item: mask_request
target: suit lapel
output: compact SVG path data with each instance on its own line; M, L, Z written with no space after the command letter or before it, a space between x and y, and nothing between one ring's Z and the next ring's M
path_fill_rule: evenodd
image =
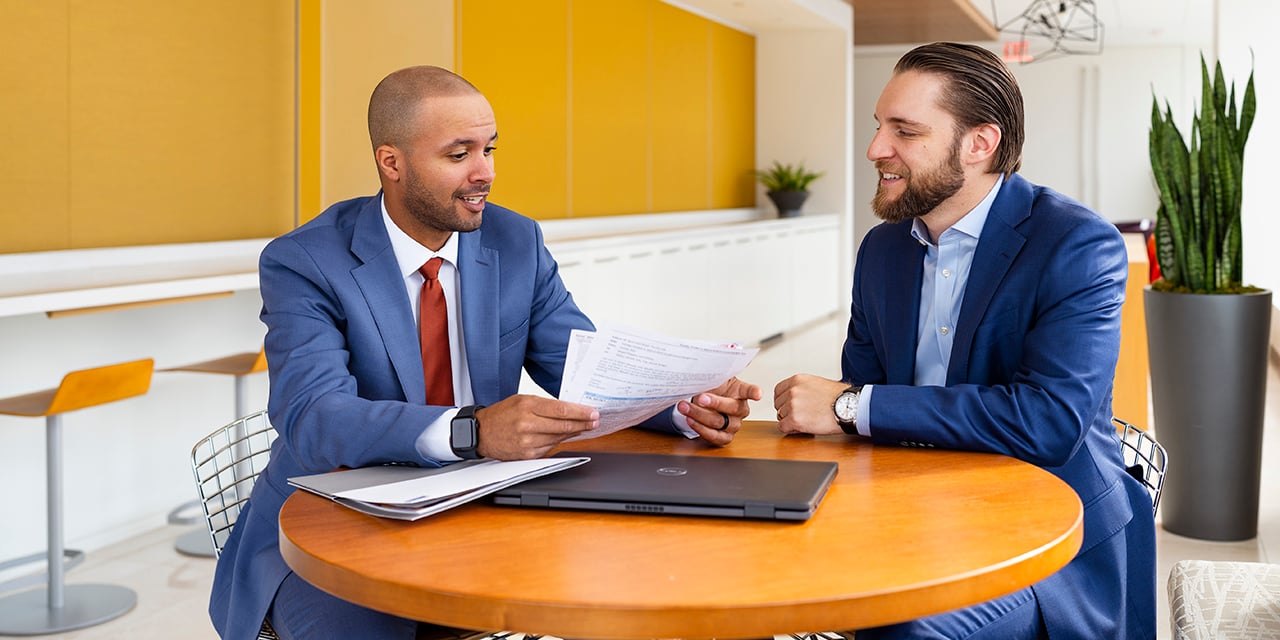
M1027 239L1015 228L1030 215L1033 198L1032 185L1014 173L1005 182L992 205L991 211L983 228L974 256L954 337L946 384L950 386L966 381L975 333L995 294Z
M458 234L459 242L458 266L461 280L460 301L466 356L473 395L477 403L487 404L501 400L498 357L500 304L499 251L482 245L482 230Z
M388 355L407 401L420 404L425 403L425 389L416 323L405 295L402 275L382 219L380 193L365 204L357 217L353 231L351 250L363 263L350 272L362 293L387 350Z

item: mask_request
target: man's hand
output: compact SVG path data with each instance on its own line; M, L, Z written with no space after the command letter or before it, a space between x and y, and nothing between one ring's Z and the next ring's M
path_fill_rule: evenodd
M680 401L677 405L677 410L685 417L687 424L699 434L703 440L713 445L722 446L729 444L742 426L742 421L750 414L748 400L761 400L763 391L756 385L744 382L734 377L714 389L699 394L686 401Z
M774 406L777 412L778 428L783 433L804 433L818 435L843 434L837 421L832 406L836 399L849 385L840 381L835 381L808 374L797 374L777 383L774 392Z
M527 395L515 395L477 411L479 435L478 453L485 458L504 460L532 459L542 457L566 439L598 427L600 413L594 408L553 399Z

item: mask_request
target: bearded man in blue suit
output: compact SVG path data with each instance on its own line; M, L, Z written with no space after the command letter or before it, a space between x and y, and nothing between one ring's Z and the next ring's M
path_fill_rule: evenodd
M857 640L889 638L1021 639L1025 638L1142 639L1155 638L1155 543L1151 500L1139 483L1125 472L1111 413L1112 383L1119 350L1120 318L1127 273L1127 253L1117 229L1081 204L1018 176L1023 138L1023 103L1016 81L999 57L980 47L948 43L919 46L900 59L876 106L878 129L867 154L881 177L872 207L885 222L868 231L858 251L848 332L842 355L842 381L800 374L776 385L774 403L783 433L858 434L878 444L995 452L1027 461L1056 474L1076 491L1084 507L1084 538L1077 556L1058 573L1030 587L972 607L876 629L857 630Z
M551 396L558 395L570 331L595 329L565 288L536 222L486 201L495 174L492 153L498 135L493 111L481 92L461 77L437 67L412 67L392 73L375 88L369 104L369 130L382 193L338 203L307 224L269 243L259 262L270 381L269 415L280 435L218 561L210 604L212 622L223 638L254 638L266 618L281 638L410 638L427 633L425 625L367 609L321 592L291 572L278 551L277 517L291 490L287 477L395 462L434 467L464 458L525 459L543 456L564 440L599 426L594 408L518 393L522 369ZM733 379L649 419L643 426L699 438L718 447L729 443L761 393L758 387ZM420 351L418 310L424 263L442 261L435 276L446 304L448 354ZM441 383L428 389L423 367L441 354L448 356ZM447 385L443 400L428 401Z

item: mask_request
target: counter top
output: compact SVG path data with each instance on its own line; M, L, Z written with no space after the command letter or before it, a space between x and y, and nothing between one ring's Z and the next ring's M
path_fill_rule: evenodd
M257 261L268 238L234 241L42 252L0 255L0 317L37 313L55 313L172 301L258 288Z

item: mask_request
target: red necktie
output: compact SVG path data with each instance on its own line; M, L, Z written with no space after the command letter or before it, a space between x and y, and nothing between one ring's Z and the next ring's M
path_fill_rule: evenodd
M444 260L439 257L433 257L419 270L425 279L420 296L419 327L427 405L442 406L453 406L454 400L448 330L448 323L445 297L437 275Z

